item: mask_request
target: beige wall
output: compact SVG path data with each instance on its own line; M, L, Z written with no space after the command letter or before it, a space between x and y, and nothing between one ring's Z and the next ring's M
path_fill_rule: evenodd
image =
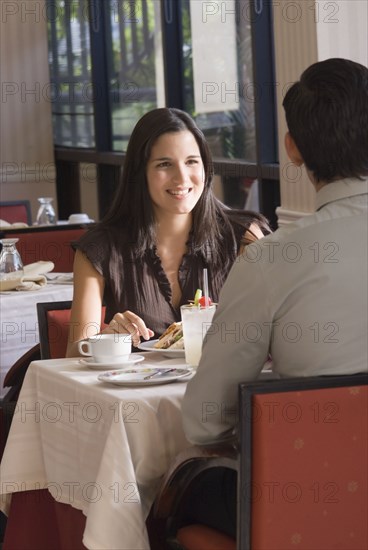
M47 21L44 0L16 0L6 3L2 8L0 24L1 87L0 120L1 145L0 152L0 200L13 200L19 198L30 198L32 205L32 212L35 219L38 206L37 196L56 196L52 135L51 109L47 53ZM286 129L281 103L287 86L298 78L303 70L313 62L334 56L346 57L367 64L367 36L368 2L364 0L292 0L278 0L273 3L277 97L280 152L281 187L281 207L277 210L281 225L314 210L314 193L304 173L291 166L284 152L283 140ZM96 189L91 184L91 168L87 169L81 183L82 207L92 218L97 218Z
M282 101L289 84L299 78L301 73L312 63L331 57L342 57L351 59L366 65L368 60L367 33L368 9L366 0L318 0L278 0L273 6L274 24L278 129L280 149L280 165L281 207L277 209L280 225L286 223L314 211L315 193L303 169L297 169L292 166L284 151L283 142L286 129Z
M25 2L17 1L2 3L0 26L1 97L0 110L0 137L1 141L0 158L0 200L31 199L32 213L34 219L38 208L37 196L56 196L53 148L49 76L47 54L47 29L44 8L44 0Z

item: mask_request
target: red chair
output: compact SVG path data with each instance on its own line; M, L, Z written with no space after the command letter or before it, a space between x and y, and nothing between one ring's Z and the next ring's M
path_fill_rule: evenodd
M59 302L37 303L37 313L39 330L40 350L42 359L52 359L65 357L66 353L69 329L69 325L72 301L63 301Z
M241 384L239 396L240 418L239 428L240 446L237 465L226 456L204 456L179 458L165 479L153 509L153 518L166 524L166 540L169 547L186 550L224 549L253 550L329 550L335 549L354 550L368 548L367 518L368 514L367 457L368 409L368 373L354 375L278 380ZM238 530L236 540L223 536L219 531L200 525L181 526L181 519L185 502L201 471L218 466L238 469L237 507L238 511Z
M12 223L21 222L29 225L33 224L32 223L30 204L29 200L18 200L16 201L6 201L0 202L0 219L7 221L8 223Z
M1 238L18 238L17 248L25 265L39 261L51 261L55 264L54 272L73 272L74 251L71 245L72 241L77 241L87 230L86 226L77 225L69 226L62 226L44 227L36 227L13 230L7 230L1 231Z
M41 359L53 359L65 357L66 353L68 339L70 318L72 301L63 301L59 302L37 303L37 311L39 330L40 347ZM104 320L106 307L104 305L101 312L101 329L106 327Z

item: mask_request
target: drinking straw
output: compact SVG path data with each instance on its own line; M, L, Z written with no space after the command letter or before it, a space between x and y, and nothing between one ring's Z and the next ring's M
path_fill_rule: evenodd
M208 308L209 306L209 298L208 279L208 272L207 268L204 268L203 271L203 283L205 302L205 308Z

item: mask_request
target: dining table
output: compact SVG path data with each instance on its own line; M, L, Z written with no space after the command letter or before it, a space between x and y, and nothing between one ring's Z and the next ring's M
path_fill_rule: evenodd
M39 335L36 304L40 302L47 302L71 300L73 292L73 287L71 275L69 281L65 274L50 273L48 276L53 279L36 290L12 290L0 292L0 315L1 319L0 334L1 343L0 350L0 397L3 397L9 388L3 388L3 382L7 373L14 363L26 352L39 342Z
M23 531L28 529L27 540L32 541L33 520L29 522L42 502L32 497L46 493L55 503L83 516L80 545L68 543L70 548L148 550L150 546L145 522L164 474L177 454L191 446L183 431L181 417L181 404L187 381L196 373L185 364L184 351L181 358L154 351L139 351L139 357L134 353L135 364L126 364L122 370L110 365L97 365L85 358L71 358L33 361L28 368L19 397L1 464L1 508L9 516L3 550L12 550L26 544L18 528L18 521L22 522ZM61 543L45 541L30 543L22 548L68 548ZM42 528L47 532L48 526L45 518Z

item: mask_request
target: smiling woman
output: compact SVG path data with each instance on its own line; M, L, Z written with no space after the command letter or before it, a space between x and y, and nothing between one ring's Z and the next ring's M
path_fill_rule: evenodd
M132 334L134 346L139 345L141 337L146 340L161 335L169 325L180 320L180 306L193 299L196 289L201 286L203 269L209 270L209 289L211 297L215 301L233 263L244 244L270 231L265 217L255 213L230 210L215 198L212 188L213 168L211 154L203 134L189 115L177 109L161 108L149 112L140 119L132 132L127 151L121 182L114 201L107 215L75 245L77 250L74 267L74 294L68 352L69 357L77 354L77 342L99 329L102 301L106 304L106 322L110 326L103 332L128 332Z

